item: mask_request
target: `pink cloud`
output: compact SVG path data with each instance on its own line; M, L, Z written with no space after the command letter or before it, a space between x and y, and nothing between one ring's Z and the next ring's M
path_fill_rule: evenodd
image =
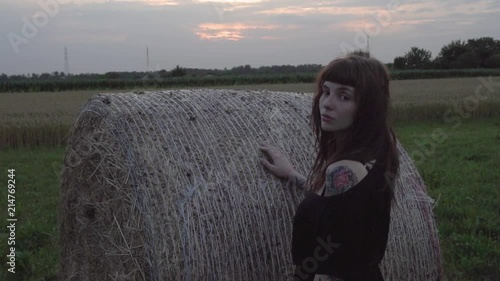
M374 11L374 7L365 6L363 7L329 7L319 6L315 7L295 6L290 6L288 7L279 8L273 9L260 11L255 13L261 14L274 15L302 15L319 14L342 15L355 15L360 16L368 14Z
M287 25L263 24L232 23L203 23L198 26L197 30L195 30L195 34L199 36L200 39L205 40L216 40L220 39L223 40L238 41L245 38L250 38L246 36L245 37L244 32L250 30L291 30L301 28L300 26L296 25ZM279 37L265 36L259 38L266 40L272 40L269 38L277 38Z

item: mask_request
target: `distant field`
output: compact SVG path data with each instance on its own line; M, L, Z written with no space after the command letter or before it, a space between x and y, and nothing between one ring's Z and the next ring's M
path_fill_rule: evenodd
M82 107L90 97L98 93L113 92L113 91L75 91L71 92L10 93L0 93L0 147L7 146L53 144L60 143ZM419 121L443 121L446 111L453 110L453 115L462 114L459 105L464 104L474 110L469 110L470 117L479 118L500 117L500 88L493 88L491 93L484 86L481 92L482 96L488 93L486 100L475 100L475 89L482 83L476 78L451 78L449 79L397 80L391 82L391 92L394 108L394 121L398 122ZM262 85L223 86L211 88L236 89L265 89L275 91L298 92L314 93L314 84L268 84ZM500 77L493 77L493 81L500 81ZM123 93L128 91L115 91Z
M73 92L51 92L29 93L0 93L0 118L5 121L4 126L19 122L26 122L59 121L71 122L77 115L80 109L90 97L98 93L124 93L132 91L75 91ZM434 104L439 103L450 104L461 101L465 98L474 94L475 88L482 83L476 78L452 78L446 79L402 80L391 81L391 95L395 106L404 105ZM263 89L277 91L314 93L314 84L263 84L261 85L250 85L207 87L203 88L238 89L246 90ZM490 101L500 102L500 88L497 88ZM493 77L493 81L500 81L500 77Z

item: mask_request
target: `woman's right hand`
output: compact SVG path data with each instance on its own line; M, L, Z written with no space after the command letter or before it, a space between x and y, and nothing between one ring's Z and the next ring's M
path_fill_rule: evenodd
M291 165L284 152L279 149L269 145L265 144L261 144L259 148L263 153L270 161L264 158L260 158L260 163L264 166L273 174L278 177L284 178L288 178L289 175L294 171L294 167Z

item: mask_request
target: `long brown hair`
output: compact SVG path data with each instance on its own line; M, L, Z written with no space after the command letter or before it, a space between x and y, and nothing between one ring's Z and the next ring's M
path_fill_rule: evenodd
M312 127L315 134L315 151L317 155L314 165L308 176L308 185L311 191L317 192L325 184L326 169L331 163L344 159L355 160L364 163L373 159L377 159L375 165L385 165L385 185L382 190L389 188L391 201L394 197L394 189L395 179L399 170L399 159L397 150L395 133L389 124L390 97L389 88L390 75L386 67L376 59L352 55L335 59L321 70L316 79L316 91L313 101L311 120ZM341 141L344 145L340 151L336 151L336 136L334 132L329 132L321 130L321 119L319 105L319 101L322 94L322 85L326 81L347 85L355 88L355 97L356 111L353 124L342 132L346 137Z

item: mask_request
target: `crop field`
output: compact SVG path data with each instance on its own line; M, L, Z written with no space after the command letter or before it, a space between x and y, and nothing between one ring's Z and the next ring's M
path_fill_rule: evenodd
M397 80L391 82L394 127L398 138L411 156L426 155L422 158L414 159L428 189L428 193L437 203L434 209L444 261L446 281L498 281L500 274L500 174L498 170L500 161L500 77L458 78L415 80ZM16 169L16 180L18 184L16 196L16 213L18 224L16 240L19 246L16 280L56 280L58 253L57 207L59 198L59 176L63 161L65 136L84 103L96 93L110 91L73 91L75 92L0 93L0 164L2 168L0 182L7 183L7 169ZM263 89L278 91L313 93L313 84L270 84L262 85L222 86L213 88L248 89ZM7 230L4 226L0 231L0 264L0 280L12 275L5 272L8 252ZM442 141L435 141L432 134L438 130L446 136ZM1 188L0 197L5 201L7 197L7 188ZM0 213L7 214L7 208L4 202L0 207Z
M250 72L235 74L212 73L208 75L199 73L176 77L172 77L164 73L152 71L139 73L131 73L109 72L103 75L95 74L72 76L62 78L57 75L51 76L47 74L42 78L17 77L13 79L0 79L0 92L56 92L103 89L109 90L130 89L140 89L144 87L166 88L175 87L188 87L192 86L203 87L230 85L273 84L313 83L321 66L311 66L304 72L290 72L291 68L280 74L278 69L276 73L266 71L251 74ZM500 68L470 68L468 69L406 69L402 70L390 69L391 78L397 80L476 77L500 76Z
M132 91L84 91L62 92L16 93L0 93L0 116L4 122L1 126L44 124L70 124L76 116L80 108L89 98L98 93L114 92L120 94ZM442 105L452 105L456 103L463 102L466 98L475 96L476 88L483 84L476 78L448 78L444 79L408 80L396 80L391 82L391 97L395 107L416 107ZM264 84L257 85L221 86L207 88L236 89L248 90L263 89L274 91L298 92L309 93L314 92L314 84ZM480 100L479 107L485 109L492 104L497 105L500 100L500 94L498 90L491 94L484 85L481 90L480 95L485 96L486 100ZM500 77L487 78L483 80L499 81ZM429 112L422 112L420 117L425 118ZM479 111L474 113L480 115Z
M473 118L485 118L500 117L500 91L487 84L488 81L499 81L500 77L487 77L483 78L458 78L415 80L396 80L391 82L391 92L393 103L393 119L395 123L403 123L413 121L433 121L454 122L453 118L457 116L464 119ZM77 91L73 92L8 93L0 93L0 100L0 147L12 147L36 145L53 145L64 144L64 137L75 119L80 109L88 99L97 93L109 92L111 91ZM238 89L265 89L275 91L298 92L310 93L314 92L314 84L269 84L267 85L247 85L211 87L215 88ZM128 91L113 91L124 93Z

